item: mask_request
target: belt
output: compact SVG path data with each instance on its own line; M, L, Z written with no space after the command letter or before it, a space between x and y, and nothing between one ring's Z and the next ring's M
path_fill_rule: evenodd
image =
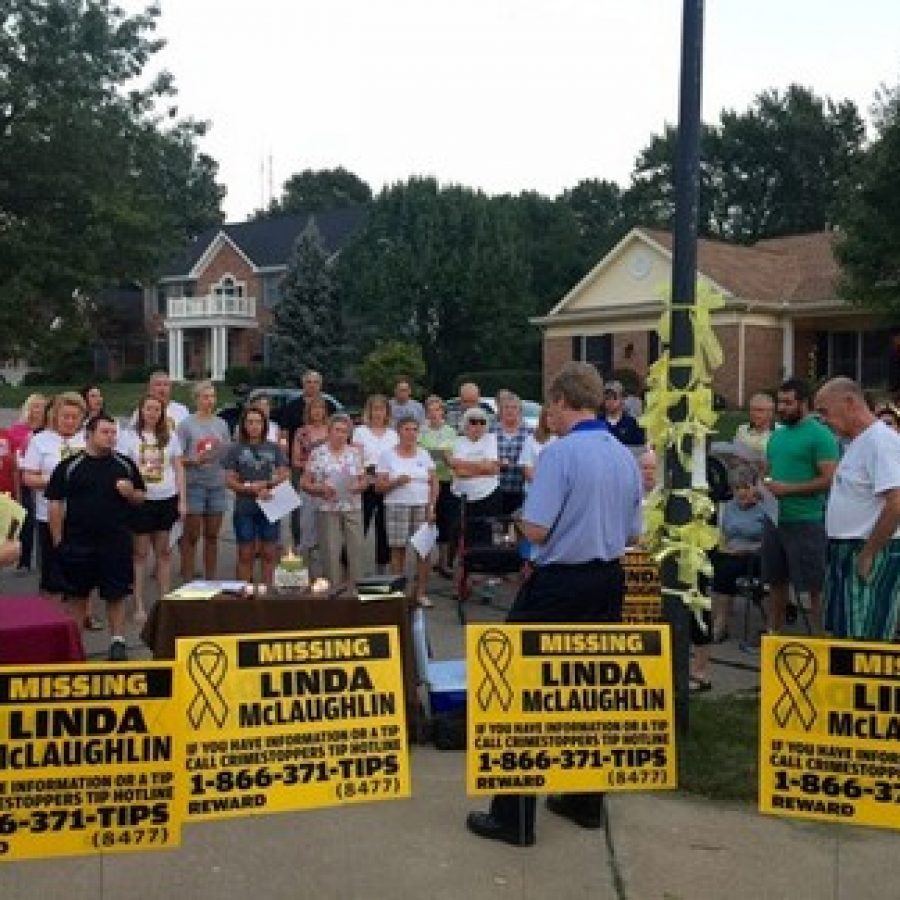
M543 572L562 571L573 571L597 569L617 567L621 564L619 559L605 560L597 559L576 563L558 563L541 564L537 565L536 569Z

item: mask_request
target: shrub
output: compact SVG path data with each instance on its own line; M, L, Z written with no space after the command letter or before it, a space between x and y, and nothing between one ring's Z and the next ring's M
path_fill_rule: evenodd
M389 341L380 344L366 356L359 367L359 379L365 394L379 393L392 394L394 386L400 378L408 379L415 394L426 376L426 366L420 349L417 345L400 341Z

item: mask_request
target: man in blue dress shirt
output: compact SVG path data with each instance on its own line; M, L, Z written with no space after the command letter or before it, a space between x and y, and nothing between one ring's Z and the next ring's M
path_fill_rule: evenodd
M509 622L603 623L620 621L625 578L619 561L628 545L637 540L642 531L641 510L642 489L639 471L633 454L604 428L606 424L596 418L604 403L603 384L593 365L569 362L555 378L548 389L549 415L562 439L545 446L518 525L524 537L537 548L534 572L521 588L508 617ZM473 812L467 818L467 828L477 835L524 847L534 842L534 797L495 796L489 813ZM548 809L588 829L603 825L603 794L589 793L548 797Z

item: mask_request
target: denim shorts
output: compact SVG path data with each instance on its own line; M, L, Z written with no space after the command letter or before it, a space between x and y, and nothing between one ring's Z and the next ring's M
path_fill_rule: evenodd
M235 512L233 516L233 526L236 542L240 544L246 544L258 541L264 543L278 543L280 536L280 526L278 522L271 523L261 510L257 509L252 512L243 513Z
M229 500L229 492L223 485L212 486L200 485L192 485L188 482L186 490L187 514L192 515L221 515L226 511Z

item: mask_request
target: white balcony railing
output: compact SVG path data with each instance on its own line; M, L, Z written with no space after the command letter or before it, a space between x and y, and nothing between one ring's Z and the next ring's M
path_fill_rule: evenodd
M256 318L256 297L208 295L195 297L169 297L167 303L167 311L169 319L191 319L215 317L232 317L252 319Z

